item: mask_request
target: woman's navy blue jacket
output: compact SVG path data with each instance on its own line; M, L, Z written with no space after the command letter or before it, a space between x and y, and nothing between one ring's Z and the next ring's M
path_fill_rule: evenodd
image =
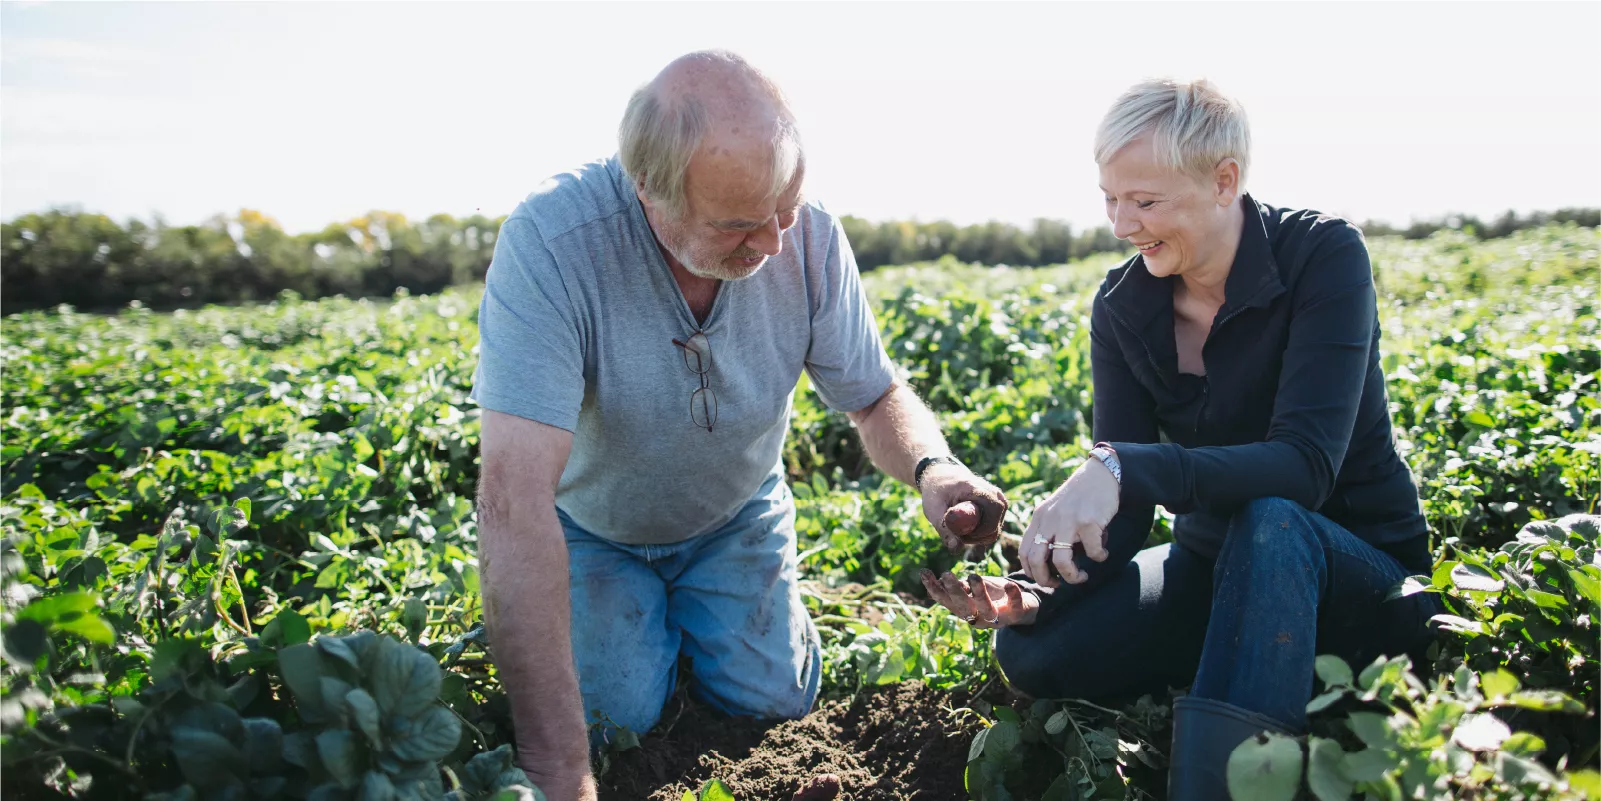
M1408 468L1396 451L1380 357L1376 297L1369 258L1361 231L1344 220L1312 211L1276 209L1243 195L1244 227L1220 308L1203 348L1206 377L1179 372L1174 330L1174 278L1153 278L1139 255L1110 272L1094 300L1092 322L1094 439L1111 443L1122 462L1121 510L1108 535L1122 544L1143 543L1149 531L1153 504L1175 513L1174 536L1181 545L1213 557L1221 546L1230 516L1252 499L1280 496L1326 516L1364 540L1394 554L1408 569L1427 573L1429 558L1418 493Z

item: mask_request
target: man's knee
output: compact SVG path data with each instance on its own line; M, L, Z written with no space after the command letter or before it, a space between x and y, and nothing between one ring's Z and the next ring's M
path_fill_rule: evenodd
M585 718L589 728L590 741L592 748L602 748L611 743L623 728L642 737L658 723L666 697L653 694L612 692L584 694Z

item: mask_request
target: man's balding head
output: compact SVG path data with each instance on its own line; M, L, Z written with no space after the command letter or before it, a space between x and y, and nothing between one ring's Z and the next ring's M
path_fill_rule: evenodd
M631 97L620 130L620 156L623 167L644 196L671 215L684 213L692 162L696 180L743 183L745 192L778 196L792 181L802 162L802 151L794 118L778 86L738 55L724 51L701 51L678 57Z

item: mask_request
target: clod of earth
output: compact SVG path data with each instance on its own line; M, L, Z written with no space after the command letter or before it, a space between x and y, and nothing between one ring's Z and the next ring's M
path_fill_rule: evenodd
M791 801L832 801L838 797L842 788L840 779L837 775L829 773L816 776L794 795Z

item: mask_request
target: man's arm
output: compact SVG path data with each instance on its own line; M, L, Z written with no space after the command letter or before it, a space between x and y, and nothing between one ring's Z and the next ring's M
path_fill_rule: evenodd
M554 500L556 486L570 453L573 434L562 429L486 409L481 414L481 476L478 491L480 558L485 617L497 670L510 699L521 766L551 801L591 801L597 795L588 760L588 741L571 645L568 555Z
M847 417L857 428L868 456L880 471L908 485L914 484L914 473L917 462L924 457L951 455L935 417L910 388L896 380L882 396L861 410L847 413ZM929 470L950 469L949 465L936 465Z
M846 414L858 430L869 458L881 471L906 484L916 486L914 476L917 463L923 458L951 455L936 418L913 390L896 380L885 393L867 407ZM962 466L939 462L925 469L920 486L925 514L948 549L955 550L965 545L988 545L998 539L1008 503L1000 490Z

